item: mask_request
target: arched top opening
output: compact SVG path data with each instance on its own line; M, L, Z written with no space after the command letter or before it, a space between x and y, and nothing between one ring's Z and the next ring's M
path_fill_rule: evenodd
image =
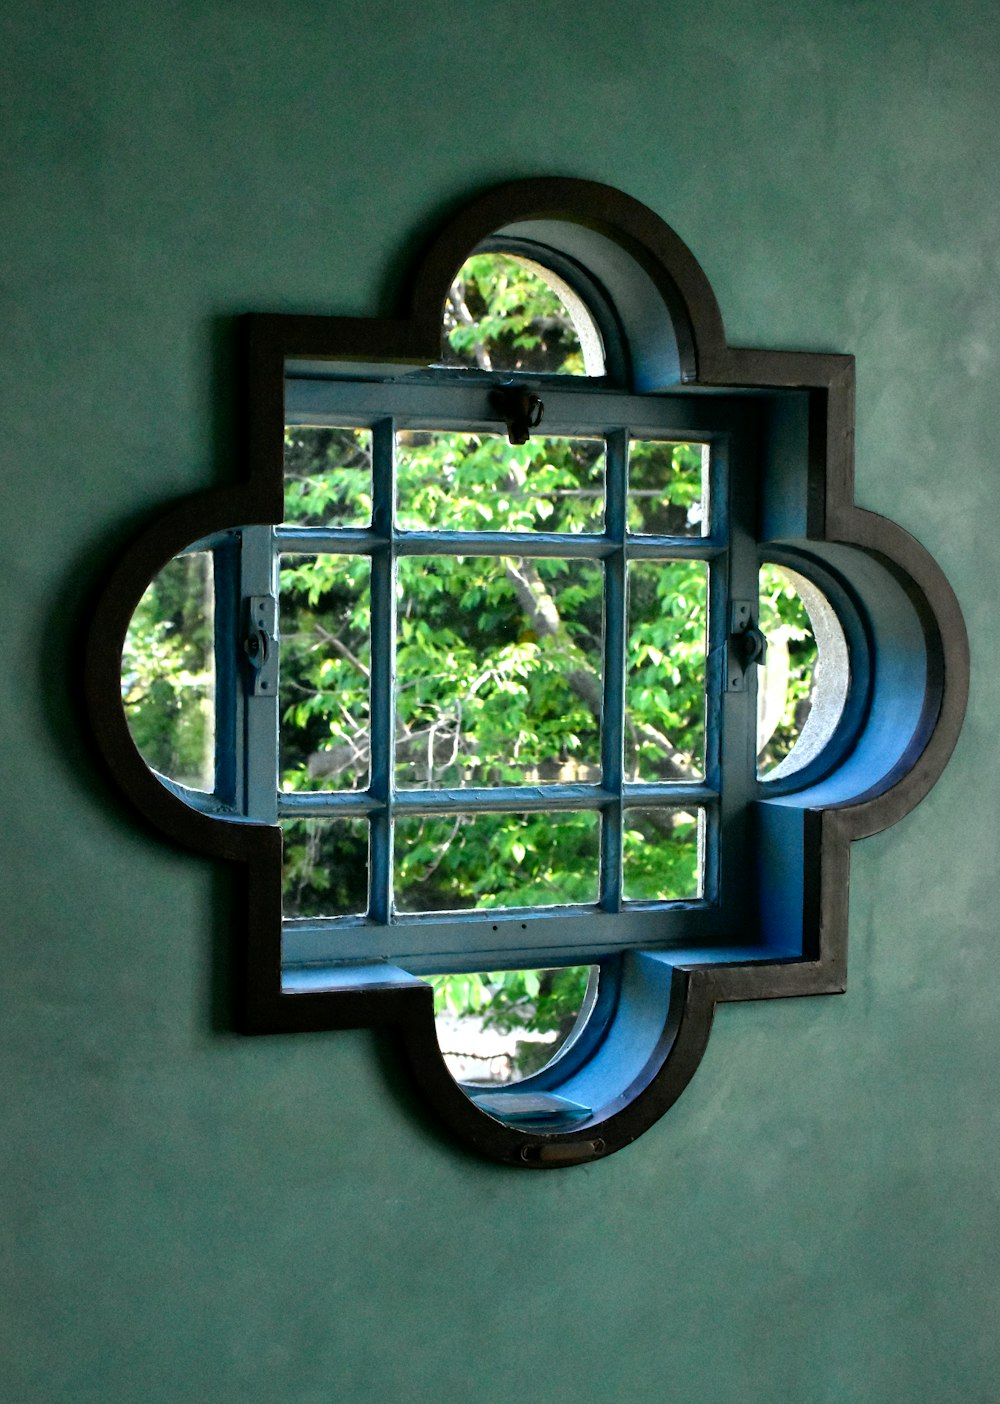
M725 340L718 306L706 278L684 242L646 207L608 187L582 180L520 180L489 192L463 209L428 250L416 277L413 305L416 323L439 336L441 306L458 271L470 257L492 247L525 258L558 275L580 297L599 328L605 349L605 374L610 382L643 394L698 380L700 367L724 351Z
M598 324L585 299L554 269L525 255L487 247L467 258L453 279L443 309L441 362L446 366L492 371L601 377L606 371L604 344Z

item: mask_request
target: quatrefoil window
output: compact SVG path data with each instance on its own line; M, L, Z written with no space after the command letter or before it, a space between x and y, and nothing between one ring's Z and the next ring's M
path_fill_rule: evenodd
M95 613L85 676L93 726L115 776L143 813L172 838L237 865L248 901L239 931L239 1025L248 1033L391 1025L417 1082L440 1119L481 1152L510 1164L541 1168L593 1161L632 1141L669 1107L697 1069L717 1002L839 992L845 984L849 844L907 813L939 775L961 727L969 670L963 622L952 592L929 555L897 525L853 505L853 363L849 356L729 348L712 291L688 249L651 211L605 186L553 179L519 182L484 194L448 223L418 265L402 315L380 319L256 315L245 318L246 477L240 486L179 504L157 518L120 560Z

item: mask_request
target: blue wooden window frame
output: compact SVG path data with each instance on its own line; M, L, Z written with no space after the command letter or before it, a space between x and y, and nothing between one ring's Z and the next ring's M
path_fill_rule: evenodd
M238 573L240 603L226 605L216 640L221 709L236 715L219 717L218 784L214 797L183 791L188 802L216 815L269 824L304 818L357 818L370 822L369 908L363 916L283 918L283 968L294 984L295 972L319 965L391 961L414 973L600 962L629 949L694 948L724 958L732 906L746 896L746 807L755 799L755 692L752 668L745 688L730 691L725 674L731 598L757 600L758 554L753 532L759 425L753 402L726 398L647 397L563 376L534 382L545 392L545 434L602 437L606 446L605 530L596 534L403 530L395 522L395 442L400 428L497 433L500 425L487 397L506 376L433 370L400 383L297 375L286 380L285 424L368 429L372 434L373 507L370 527L248 526L237 533L238 570L232 568L233 538L213 544L231 585ZM436 554L572 558L600 563L604 572L602 783L397 791L392 784L396 561L404 557ZM280 634L279 562L283 553L366 555L371 561L371 773L365 790L282 792L279 782L279 690L252 696L241 684L240 631L231 632L253 596L276 596ZM600 896L593 905L400 915L390 904L394 818L446 813L553 812L566 809L595 811L601 816ZM701 781L626 782L623 771L626 579L629 562L704 561L709 579L706 640L704 777ZM628 452L630 441L702 442L708 448L708 530L698 537L631 533L626 526ZM703 815L702 892L694 898L655 902L622 898L622 814L630 807L689 809Z

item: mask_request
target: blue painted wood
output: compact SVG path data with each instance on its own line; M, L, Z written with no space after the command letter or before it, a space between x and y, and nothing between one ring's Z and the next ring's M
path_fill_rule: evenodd
M604 606L603 702L601 728L603 788L615 797L605 808L602 818L599 904L605 912L618 912L622 901L622 791L624 779L624 711L626 656L628 623L626 594L627 472L628 430L620 429L608 434L606 453L606 538L616 549L605 561Z
M618 914L601 911L596 905L525 910L514 909L394 916L389 924L361 917L287 920L283 926L283 961L291 965L316 965L375 960L391 961L417 973L523 968L591 963L621 950L703 946L733 943L733 931L727 930L716 907L703 901L660 904L626 904Z
M510 379L509 374L489 376L481 372L422 371L401 380L309 378L286 379L285 422L290 425L369 427L385 416L391 416L400 428L503 434L503 429L489 400L492 389ZM733 424L733 397L688 394L630 395L619 390L594 388L584 381L559 390L542 377L517 376L518 384L538 390L544 401L543 435L601 437L607 430L627 424L635 437L711 442L720 433L729 433Z
M359 990L392 987L418 987L422 982L412 974L387 962L373 962L360 965L356 964L336 966L287 966L282 973L283 992L291 994L302 994L330 990Z
M523 786L460 788L436 790L409 790L395 792L394 807L397 814L441 814L461 812L532 812L554 810L599 809L615 802L617 796L602 786L575 783Z
M248 817L262 823L277 823L278 765L278 687L276 682L266 691L253 696L247 687L243 687L244 749L244 810ZM238 659L242 651L242 630L246 622L247 601L254 596L277 595L277 555L274 549L273 529L264 525L243 528L240 570L240 630L236 637ZM245 673L240 660L236 665Z
M554 783L550 785L393 791L392 810L397 815L504 812L524 812L608 809L619 802L619 793L603 786ZM278 813L281 818L325 817L330 818L361 817L382 812L387 808L386 802L371 791L316 791L282 792L278 797ZM710 806L718 801L718 792L705 784L677 782L651 785L632 783L622 786L621 796L628 805L665 805L679 807Z
M566 534L539 532L480 532L442 531L434 532L396 531L392 539L395 556L462 555L477 556L606 559L621 550L621 543L607 534ZM282 526L274 532L278 549L284 552L326 552L343 555L375 554L388 548L389 538L377 530L325 528ZM724 540L628 534L626 540L628 559L674 560L718 558L725 550Z
M374 920L387 922L391 908L392 854L391 794L393 785L396 569L392 538L395 490L395 435L392 420L384 417L373 424L372 443L373 467L373 533L386 543L373 553L371 576L371 652L370 697L371 758L370 793L381 807L372 817L370 828L369 887L369 913Z
M375 797L370 791L281 791L278 796L277 804L279 819L301 819L309 817L339 818L364 817L382 812L386 809L386 801Z
M721 800L707 834L710 853L712 890L723 910L738 911L756 900L755 869L750 857L750 807L756 795L756 746L757 666L751 665L745 673L745 687L739 691L729 689L726 670L731 600L751 600L754 623L757 617L758 581L758 551L756 542L759 443L754 433L746 432L723 439L714 449L722 462L714 467L713 511L731 542L725 572L721 561L711 565L710 648L718 670L713 677L713 688L718 688L718 748Z

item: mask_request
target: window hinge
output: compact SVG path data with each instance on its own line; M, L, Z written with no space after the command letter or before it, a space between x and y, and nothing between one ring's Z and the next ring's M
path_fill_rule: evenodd
M248 674L248 690L251 696L274 696L277 691L278 674L277 601L273 595L254 595L246 601L247 615L243 649L249 665Z
M754 621L750 602L733 600L731 604L730 628L727 653L727 678L726 689L730 692L740 692L746 690L746 673L751 664L764 665L767 643L765 636Z

